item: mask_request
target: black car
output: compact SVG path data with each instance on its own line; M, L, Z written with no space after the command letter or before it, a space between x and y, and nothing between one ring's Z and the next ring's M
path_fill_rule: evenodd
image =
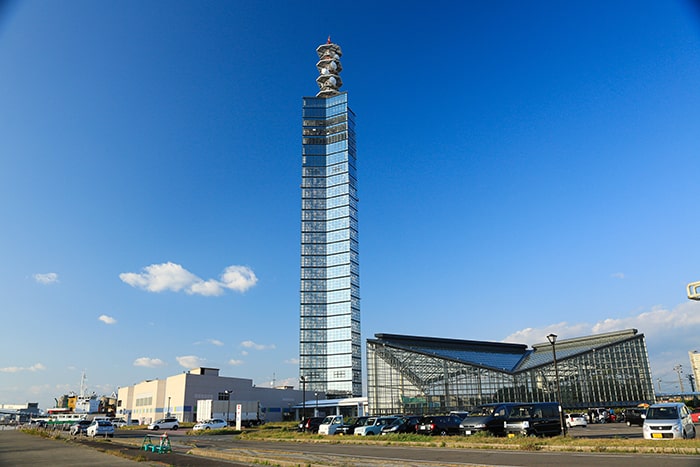
M364 416L360 417L352 418L337 428L336 433L338 435L353 435L355 428L359 426L363 426L369 417Z
M420 421L422 417L420 416L403 416L392 423L383 427L380 434L387 434L410 433L416 433L416 426Z
M455 435L460 434L460 424L463 420L458 417L453 415L449 415L445 416L427 416L422 418L416 427L416 434L447 436L445 435Z
M87 434L87 429L91 422L90 420L80 420L80 421L70 426L70 434L74 436L77 436L83 434Z
M299 431L311 433L317 433L319 429L321 423L325 417L309 417L302 421L299 425Z
M646 413L646 409L642 408L629 408L624 411L624 418L626 422L627 426L636 425L643 426Z

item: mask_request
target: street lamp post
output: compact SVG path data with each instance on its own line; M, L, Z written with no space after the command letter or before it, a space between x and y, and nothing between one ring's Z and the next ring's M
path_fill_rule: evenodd
M302 413L301 417L302 421L305 420L305 413L306 397L306 393L305 389L306 379L304 376L300 376L300 379L302 384L303 400L302 409Z
M567 434L567 430L566 425L564 421L564 417L562 404L563 404L561 393L560 382L558 370L558 365L556 357L556 350L555 346L557 335L555 334L551 334L546 337L552 346L553 356L553 361L555 370L555 374L557 391L557 396L559 400L559 406L560 424L562 428L563 434L565 437Z
M227 407L226 418L227 426L231 425L230 424L230 415L229 417L230 411L230 403L231 395L233 392L233 390L226 390L225 393L227 396Z
M316 401L315 405L314 416L317 417L318 417L318 392L315 392L315 401Z
M167 412L166 416L169 417L170 417L170 408L171 396L168 396L168 403Z

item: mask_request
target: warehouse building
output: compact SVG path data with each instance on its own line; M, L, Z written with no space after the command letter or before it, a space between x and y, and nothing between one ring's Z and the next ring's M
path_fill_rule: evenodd
M131 386L119 388L118 393L116 415L146 424L167 416L174 416L181 422L192 422L197 420L197 400L228 401L232 409L231 417L234 418L234 408L237 403L259 402L261 420L267 421L280 421L293 418L295 414L294 406L302 403L305 398L303 392L290 387L276 388L255 387L251 379L219 376L219 368L197 368L163 379L147 380ZM316 397L325 399L325 393L315 396L313 392L307 392L306 401Z

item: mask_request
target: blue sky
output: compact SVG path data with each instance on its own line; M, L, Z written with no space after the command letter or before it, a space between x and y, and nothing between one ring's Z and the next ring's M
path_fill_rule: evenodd
M344 49L342 78L357 118L363 340L379 332L534 344L553 331L563 338L635 327L645 334L656 388L677 389L676 363L689 370L688 350L700 350L700 304L686 300L685 284L700 279L698 158L700 143L700 9L692 2L555 2L478 1L458 2L352 2L341 7L323 2L266 2L100 1L38 2L0 2L0 305L3 331L0 341L0 403L39 402L44 409L65 392L78 389L83 370L90 390L103 393L146 379L168 376L198 365L221 368L223 375L251 378L256 385L295 384L298 372L301 98L317 93L315 48L330 36Z

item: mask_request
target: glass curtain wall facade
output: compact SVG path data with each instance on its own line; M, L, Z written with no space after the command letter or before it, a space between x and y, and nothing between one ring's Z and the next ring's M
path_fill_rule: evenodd
M529 350L523 345L377 334L374 339L367 342L368 388L369 407L373 414L410 413L446 413L452 410L468 410L479 404L497 402L545 402L557 400L557 391L551 344L538 344ZM655 401L651 373L643 334L637 334L636 329L582 338L557 341L556 349L563 406L568 409L582 409L596 407L628 407Z
M339 56L339 47L330 43L319 47L319 96L303 98L301 262L300 351L300 379L304 379L307 390L326 393L327 398L362 396L362 375L360 322L356 152L354 115L348 105L348 95L332 88L339 80L328 81L328 73L324 74ZM339 72L339 62L333 70Z

